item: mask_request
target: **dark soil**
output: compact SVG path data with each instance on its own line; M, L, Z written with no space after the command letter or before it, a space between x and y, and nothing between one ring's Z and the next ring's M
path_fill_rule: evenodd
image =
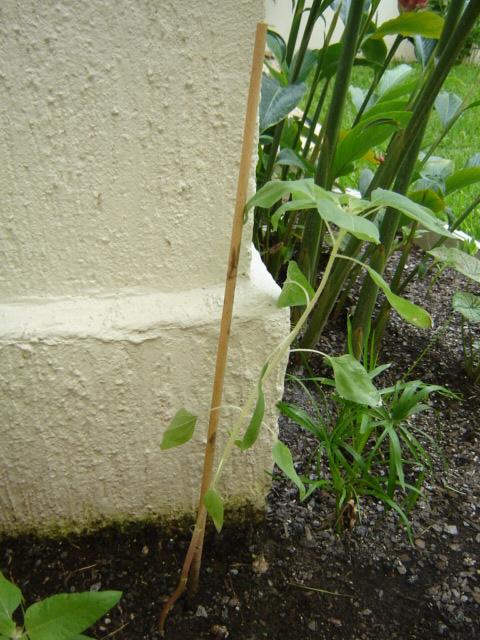
M465 377L462 358L460 324L456 319L422 360L411 376L444 385L462 398L458 400L435 395L431 401L440 415L441 431L433 411L421 415L422 425L439 444L449 465L447 475L440 456L433 448L434 477L426 477L424 495L410 515L414 546L396 517L371 498L359 498L360 517L353 529L340 535L324 526L334 506L332 495L318 493L302 504L295 487L285 480L274 480L265 521L206 535L198 600L190 609L184 597L177 603L167 619L166 637L172 639L216 638L285 640L294 639L409 639L453 638L466 640L480 637L480 504L479 389ZM165 599L175 589L189 540L188 535L167 535L160 526L132 527L129 531L111 528L89 536L56 541L41 539L3 539L0 543L0 570L23 590L27 605L56 592L113 589L123 590L121 602L88 633L92 637L136 640L157 638L157 619ZM400 378L426 347L434 332L417 330L393 316L385 339L384 362L393 362L386 381ZM438 329L447 318L454 289L466 284L449 271L434 288L427 305ZM284 417L280 420L281 438L290 446L300 471L315 443ZM336 354L344 347L344 330L340 321L326 331L319 348ZM416 282L406 295L422 304L428 282ZM288 382L285 392L286 399L308 406L297 386ZM324 365L320 362L311 364L319 370Z

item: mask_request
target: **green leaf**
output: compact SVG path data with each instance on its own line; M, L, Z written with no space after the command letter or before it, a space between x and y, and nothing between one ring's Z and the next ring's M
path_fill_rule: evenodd
M369 37L372 39L380 39L387 35L400 35L407 37L418 35L428 38L439 39L443 27L444 21L440 15L429 11L422 11L420 12L406 12L393 19L386 22L379 26L375 32Z
M269 29L267 33L267 38L266 42L268 48L274 56L278 63L281 66L285 58L286 52L286 44L284 40L281 35L274 31Z
M431 189L415 189L409 192L408 197L414 202L426 207L436 213L438 213L444 210L446 206L445 201L436 193Z
M0 574L0 633L5 634L9 637L13 636L16 628L16 625L12 618L13 613L21 603L22 597L21 590L5 578L1 572Z
M469 167L480 166L480 153L477 153L469 159L466 165L467 169ZM480 101L478 104L480 105Z
M411 324L420 328L428 329L432 327L432 320L427 311L407 300L393 293L385 281L374 269L367 265L363 265L367 270L370 276L379 287L383 290L388 301L394 307L401 317Z
M371 201L372 205L379 206L391 207L403 213L408 217L419 222L422 226L443 236L452 237L454 236L444 227L442 222L432 215L430 211L426 208L413 202L407 197L394 192L381 189L376 189L372 194Z
M360 404L376 407L381 405L381 397L379 392L373 384L369 375L363 366L351 354L346 354L338 357L328 356L324 360L333 367L334 372L335 384L338 394L348 400Z
M224 515L224 511L222 499L219 493L214 489L209 489L205 494L203 498L203 503L205 507L210 515L218 532L220 532L223 526Z
M361 50L366 59L380 66L385 62L386 56L388 52L388 49L383 39L375 39L369 38L363 42L361 46Z
M307 89L306 83L295 83L284 87L280 82L264 74L262 79L261 100L259 110L259 114L260 124L259 129L261 133L270 127L285 119L289 114L300 102Z
M460 291L456 291L453 297L452 304L453 311L457 311L469 321L476 323L480 323L480 297L468 292Z
M339 227L347 231L359 239L379 244L379 234L378 229L371 221L357 215L353 215L345 211L329 200L320 198L317 202L317 209L321 217L327 222L332 222Z
M314 167L307 162L296 152L293 149L285 148L281 150L276 159L276 164L280 165L284 165L301 168L304 171L309 173L307 174L313 175L314 171Z
M359 122L339 143L336 150L332 172L333 177L337 177L341 175L347 165L354 161L359 159L370 150L379 145L386 140L397 130L405 127L408 123L411 116L411 112L402 111L391 113L386 118L374 116L373 118L365 119Z
M277 465L285 474L288 478L296 484L300 492L300 497L302 501L306 494L306 490L305 487L297 473L294 467L292 456L288 447L279 440L277 440L272 449L272 455L274 460Z
M295 261L291 261L288 266L287 277L277 302L277 307L306 306L314 295L314 291L310 284L303 274Z
M480 166L470 166L470 167L462 169L454 173L453 175L446 179L445 184L446 195L475 183L480 182Z
M455 115L462 104L462 101L456 94L445 91L440 92L435 101L435 108L442 124L444 130L448 124Z
M268 362L263 366L258 383L258 395L256 405L251 419L240 445L241 450L244 451L251 447L257 440L260 430L264 414L265 404L262 386L263 378L268 366Z
M90 592L56 595L34 604L26 610L24 618L25 627L30 640L67 640L91 626L95 622L118 602L123 592L119 591L102 591L98 592Z
M410 96L417 83L417 73L413 68L406 64L401 64L384 73L378 87L378 97L377 102L393 101L405 95Z
M436 262L441 262L456 269L460 273L477 282L480 282L480 261L473 256L455 247L448 248L441 246L427 252L428 254L433 256Z
M314 179L308 179L292 181L270 181L260 189L256 193L247 203L246 207L246 211L255 206L259 206L263 208L270 208L281 199L287 195L291 195L294 199L306 199L314 201L318 187L314 184Z
M164 433L160 447L163 451L180 445L190 440L194 432L195 425L198 417L182 407L175 415L170 424Z

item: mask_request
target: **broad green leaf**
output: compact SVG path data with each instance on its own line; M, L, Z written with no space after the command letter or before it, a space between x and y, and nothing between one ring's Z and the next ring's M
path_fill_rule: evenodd
M300 102L307 89L306 83L295 83L284 87L280 82L264 74L262 79L261 100L259 110L259 129L261 133L270 127L285 119L288 115Z
M368 151L377 146L389 138L397 130L405 127L408 123L411 116L411 112L402 111L389 114L386 118L373 116L373 118L364 119L350 131L339 143L336 150L332 172L334 177L341 175L347 165L363 157Z
M455 165L453 160L436 156L432 156L427 161L421 170L422 177L438 179L444 181L453 174ZM420 159L422 159L424 155L420 154Z
M377 29L370 37L372 39L380 39L387 35L400 35L407 37L418 35L434 39L439 39L444 23L444 19L438 14L428 11L422 11L420 12L406 12L401 14L397 17L382 24Z
M466 165L466 168L480 166L480 153L477 153L469 159Z
M388 49L383 39L375 39L369 38L364 40L361 46L361 50L366 59L371 62L380 66L385 62L386 56L388 52Z
M304 55L301 65L300 70L297 77L297 82L301 83L306 81L312 70L316 65L318 57L318 50L307 49ZM292 60L290 67L289 80L291 81L294 70L296 66L297 56L297 51Z
M266 43L268 48L274 56L278 63L281 66L285 58L286 52L286 44L284 40L281 35L274 31L269 29L267 33L267 38Z
M314 295L314 291L310 284L303 274L295 261L291 261L288 266L287 277L277 302L277 307L306 306Z
M317 200L317 209L320 215L325 221L333 223L360 239L370 242L379 243L379 235L378 228L369 220L360 216L350 214L339 207L328 199Z
M428 254L433 256L436 262L440 262L446 265L454 268L459 272L476 282L480 282L480 261L473 256L455 247L448 248L443 246L440 246L427 252Z
M277 440L272 449L272 455L275 462L287 477L296 484L299 490L301 501L305 497L306 493L305 487L295 469L291 453L287 446L279 440Z
M346 354L338 357L328 356L324 360L333 367L335 382L335 386L339 395L350 401L360 404L376 407L381 405L381 397L379 392L372 383L370 376L362 365L351 354Z
M296 152L293 149L285 148L281 150L276 159L276 164L281 165L286 165L294 167L298 167L307 172L312 176L314 172L314 167L307 162Z
M427 311L407 300L393 293L383 278L373 269L369 265L364 265L372 279L383 291L390 304L394 307L401 317L411 324L420 328L428 329L432 327L432 320Z
M22 599L22 595L20 589L5 578L1 572L0 575L0 633L5 634L9 637L13 636L16 628L15 622L12 619L12 614L20 604Z
M198 417L182 407L175 415L167 429L164 433L160 447L163 451L180 445L190 440L194 432L195 425Z
M480 181L480 166L470 166L470 167L462 169L456 172L445 181L446 195Z
M101 591L97 592L90 592L56 595L34 604L25 611L24 624L30 640L67 640L91 626L95 622L118 602L123 592L119 591Z
M220 532L223 526L224 515L224 511L222 499L219 493L213 489L209 489L205 494L203 498L203 503L205 507L210 515L218 532Z
M256 193L247 203L246 207L246 211L255 206L259 206L263 208L269 208L285 196L290 195L296 199L300 199L315 200L315 195L320 188L314 184L314 180L311 178L309 179L290 181L270 181L260 189Z
M363 116L362 121L378 118L386 118L391 117L391 113L404 112L408 102L406 98L399 98L392 100L379 102L372 105L366 110Z
M403 213L408 217L419 222L422 226L443 236L453 237L451 233L445 228L442 222L432 215L430 211L426 208L413 202L407 197L394 192L381 189L376 189L372 194L371 201L372 205L379 206L391 207Z
M480 323L480 297L468 292L458 291L453 295L452 306L453 310L461 313L469 322Z
M444 130L448 124L455 115L462 104L462 101L456 94L445 91L440 92L435 101L435 108L442 124Z
M445 201L436 193L431 189L419 189L415 188L414 190L409 192L408 197L414 202L426 207L436 213L438 213L444 210L446 206Z
M425 68L433 53L436 47L437 43L437 39L425 38L419 35L415 35L413 38L414 42L414 48L415 56L417 60L422 66L422 68Z
M267 363L263 366L258 384L258 395L256 405L251 419L240 445L241 450L244 451L251 447L257 440L260 430L264 414L265 404L262 386L263 378L269 363Z
M413 68L406 64L401 64L385 72L379 84L377 91L378 97L377 102L382 102L395 100L405 95L410 96L416 85L418 78L418 74Z

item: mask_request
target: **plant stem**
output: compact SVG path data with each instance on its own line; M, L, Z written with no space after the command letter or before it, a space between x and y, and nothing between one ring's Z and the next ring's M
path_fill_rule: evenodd
M331 173L335 151L338 140L353 63L358 49L358 40L363 14L364 3L360 1L351 3L343 37L343 45L340 57L330 105L328 111L326 120L322 129L322 145L315 176L315 183L325 189L330 189L334 177ZM321 221L318 216L309 216L306 223L302 241L301 252L302 260L299 266L306 275L305 261L309 263L310 283L314 286L317 275L317 271L320 252Z

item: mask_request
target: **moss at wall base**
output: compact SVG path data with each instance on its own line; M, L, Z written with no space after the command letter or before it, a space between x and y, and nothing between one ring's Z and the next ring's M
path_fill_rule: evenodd
M150 514L133 519L128 516L120 516L105 518L93 517L81 523L73 521L68 521L45 523L38 527L34 526L19 526L6 531L0 531L0 542L10 539L30 538L55 540L99 535L108 535L118 533L135 535L138 531L150 527L156 528L163 538L186 534L194 524L196 516L195 512L186 512L178 510L173 510L168 513L156 514ZM225 507L224 522L226 527L241 527L247 524L264 521L266 515L266 501L262 506L257 502L247 500L243 497L233 496L225 501ZM209 518L207 525L207 530L215 528Z

